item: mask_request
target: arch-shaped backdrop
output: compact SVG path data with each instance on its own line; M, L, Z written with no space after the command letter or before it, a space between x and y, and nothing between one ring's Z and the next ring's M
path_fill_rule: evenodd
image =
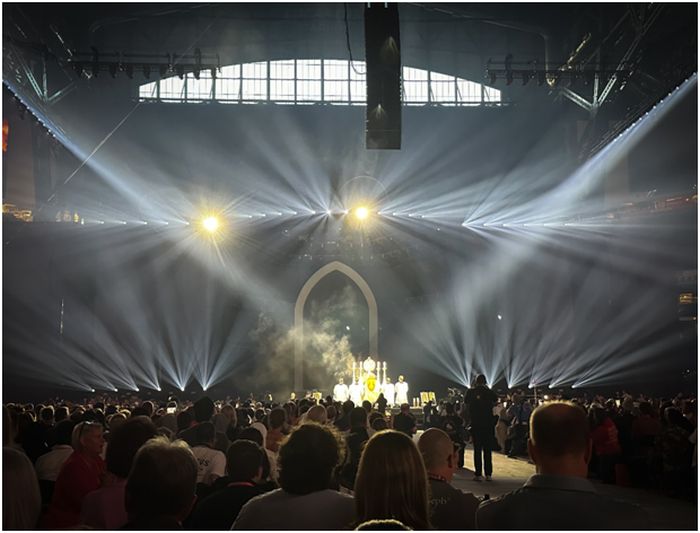
M313 289L324 277L333 272L338 271L346 275L358 286L366 300L369 312L369 345L370 355L376 358L378 351L378 309L375 297L369 285L359 273L347 265L339 261L334 261L318 269L306 282L301 289L297 298L294 311L295 333L294 387L296 391L301 391L303 387L303 361L304 357L303 348L303 318L305 305L309 295Z

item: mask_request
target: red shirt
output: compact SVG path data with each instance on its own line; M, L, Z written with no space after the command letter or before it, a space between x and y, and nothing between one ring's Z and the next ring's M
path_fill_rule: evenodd
M618 432L614 423L610 418L606 418L598 427L593 430L592 437L594 448L597 455L615 455L620 453L621 451L618 438Z
M105 462L99 457L91 457L79 452L74 452L65 462L57 478L52 499L43 526L48 529L59 529L68 528L79 524L82 504L84 498L88 493L100 488L102 475L105 471Z

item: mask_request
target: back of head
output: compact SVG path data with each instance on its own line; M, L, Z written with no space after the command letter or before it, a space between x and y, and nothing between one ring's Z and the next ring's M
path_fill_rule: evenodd
M194 419L191 410L185 410L178 413L176 417L177 427L178 431L182 431L189 428Z
M269 414L268 420L270 429L280 429L283 427L286 420L286 411L282 408L274 408Z
M447 464L447 460L453 452L453 443L447 433L440 429L436 428L430 428L421 435L418 441L418 448L422 456L425 466L428 471L445 467Z
M411 530L411 529L399 521L394 519L385 519L383 520L369 520L362 523L354 529L358 531L367 530Z
M72 420L65 419L56 424L54 431L54 440L56 445L71 445L72 439L72 434L75 424Z
M253 442L261 446L263 445L263 437L261 432L257 429L253 427L247 427L240 432L238 436L237 440L248 440Z
M60 406L55 410L54 417L55 422L59 422L68 418L69 414L69 412L68 408L64 406Z
M487 382L485 375L481 374L476 377L475 384L478 386L485 386Z
M386 419L382 417L373 420L371 427L375 432L382 431L388 429L388 423Z
M13 448L4 447L2 464L3 468L3 511L2 522L3 530L30 530L36 528L41 510L41 497L37 477L31 462L25 454Z
M355 407L350 413L350 427L353 429L365 428L367 425L367 411L362 407Z
M326 424L328 417L326 407L322 405L315 405L309 409L306 415L308 421L309 421L321 424Z
M54 415L55 415L53 406L49 406L42 408L40 412L40 418L43 422L50 423L54 421Z
M571 402L555 401L541 405L534 410L530 419L530 440L541 454L551 457L560 457L564 455L586 453L590 442L590 428L585 411Z
M651 403L647 401L644 401L639 404L639 410L641 414L648 416L652 416L653 412L653 408Z
M402 405L401 403L400 410L401 412L406 414L410 413L410 405L407 403L403 403Z
M215 407L213 401L207 396L206 396L199 399L195 402L193 407L194 411L194 417L196 422L202 422L209 421L212 417L214 413Z
M329 488L331 477L335 468L342 462L344 446L340 436L331 427L315 424L305 424L295 429L282 444L279 453L278 463L279 467L279 485L288 493L301 495Z
M266 453L260 445L250 440L237 440L228 447L227 454L227 468L230 480L233 482L249 482L258 475L263 463L263 455Z
M347 401L343 402L342 407L343 415L348 415L352 410L355 406L354 402L351 401L353 400L345 400Z
M146 416L136 416L126 421L112 432L106 453L107 470L121 478L127 478L131 469L134 457L141 446L157 435L157 429L153 422Z
M164 437L158 437L149 441L140 448L136 455L127 481L125 495L126 509L131 520L138 518L164 516L172 516L182 520L194 502L198 465L188 445L183 441L168 442Z
M421 455L410 437L400 432L390 430L377 433L370 438L366 445L360 461L355 486L355 497L357 516L359 521L393 518L414 529L429 529L428 498L428 483L426 470Z
M197 444L212 444L214 441L216 436L215 425L211 422L202 422L195 427L195 439Z
M367 413L371 412L372 408L372 403L367 400L364 400L362 403L362 407Z

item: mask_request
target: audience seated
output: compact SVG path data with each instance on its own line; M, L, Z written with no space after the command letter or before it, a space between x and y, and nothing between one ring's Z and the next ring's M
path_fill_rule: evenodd
M248 440L236 440L229 448L227 452L227 473L225 486L200 502L187 524L189 529L200 530L228 530L236 519L243 505L252 498L264 492L261 482L263 478L263 461L266 454L260 445Z
M342 462L343 454L343 444L340 436L329 427L310 423L297 427L281 445L279 455L279 482L281 488L254 498L245 504L233 525L233 529L283 530L331 530L347 528L354 520L353 498L330 489L333 473Z
M3 451L2 469L3 475L3 505L2 526L3 530L36 530L41 510L41 498L39 486L35 471L29 458L22 452L14 448L4 446Z
M461 449L448 434L438 428L431 428L424 432L418 440L418 446L424 461L429 481L430 491L430 521L435 528L441 530L470 530L475 529L475 514L480 502L473 494L465 493L453 487L450 483L455 472L458 468L458 455Z
M173 530L182 529L181 523L189 514L194 504L198 469L198 464L188 445L183 441L168 442L164 437L155 437L142 446L136 454L125 488L125 505L129 520L123 529L132 530Z
M268 429L265 442L266 449L276 453L279 451L280 443L284 437L284 428L286 420L286 412L281 408L275 408L269 413L268 422Z
M499 530L555 530L644 529L646 525L643 511L638 507L611 499L598 493L592 483L586 479L592 451L590 429L586 414L579 406L566 402L550 402L539 406L531 415L528 445L529 453L536 466L536 474L531 476L523 487L500 497L483 502L478 509L476 522L478 529Z
M209 397L205 396L196 401L193 406L194 424L190 424L190 426L180 431L177 436L178 438L183 440L191 446L196 446L198 443L197 425L206 422L210 422L216 409L214 403ZM181 425L178 419L178 427Z
M369 438L367 423L367 413L365 409L361 407L354 407L350 414L350 433L346 438L347 448L346 461L341 473L341 484L351 490L354 486L355 480L364 446Z
M414 415L410 413L410 408L409 404L405 403L400 406L400 413L395 416L393 422L393 429L401 432L411 437L417 432L417 424Z
M400 432L388 430L375 434L366 444L360 463L355 484L354 495L358 522L373 520L395 519L412 529L430 529L428 498L428 480L423 460L415 444L411 438Z
M81 514L81 524L96 529L119 529L127 523L128 519L124 503L124 497L126 481L132 466L133 460L140 447L145 443L157 435L157 429L151 420L145 415L133 417L119 426L116 430L112 431L106 454L106 465L107 473L104 477L102 487L86 495L83 504Z
M194 439L195 443L192 447L192 451L198 463L198 471L197 484L211 485L216 479L225 475L226 459L225 454L214 448L216 433L213 423L209 422L203 422L192 428L196 430Z
M81 422L73 428L72 443L74 451L65 462L57 478L51 502L44 523L45 528L56 529L73 527L79 524L83 500L87 494L100 488L102 477L105 471L105 464L101 456L104 444L103 429L101 424L93 422Z
M56 480L63 465L74 450L71 445L73 429L75 425L71 420L63 420L55 425L54 436L54 444L49 452L39 457L36 462L35 467L41 490L42 496L42 501L46 506L50 502L53 492Z

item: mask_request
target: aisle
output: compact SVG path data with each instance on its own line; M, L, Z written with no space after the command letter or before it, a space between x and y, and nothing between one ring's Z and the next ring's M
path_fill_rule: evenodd
M687 501L667 497L659 493L640 489L622 487L594 482L598 491L611 498L636 504L645 509L649 516L649 529L660 530L697 530L697 505ZM473 481L473 450L469 447L465 453L465 469L458 471L453 480L453 485L466 492L471 492L480 498L487 494L493 498L521 487L528 477L535 472L535 467L524 459L511 459L498 452L493 453L494 472L492 481Z

